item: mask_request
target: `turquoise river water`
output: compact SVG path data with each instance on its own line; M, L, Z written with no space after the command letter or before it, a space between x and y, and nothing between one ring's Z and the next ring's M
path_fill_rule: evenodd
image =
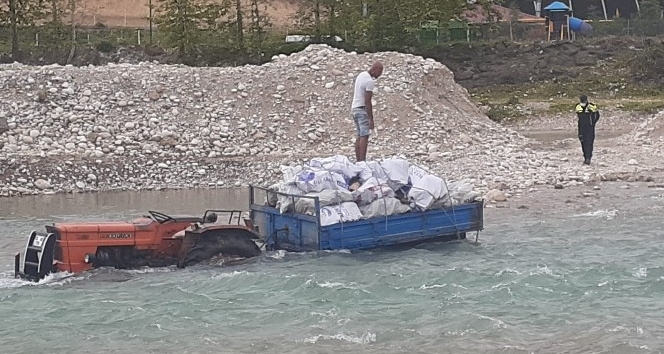
M464 242L431 244L398 251L296 253L268 252L255 261L232 267L204 265L184 269L166 268L127 270L101 269L81 274L56 274L37 284L13 279L13 253L23 250L29 232L53 221L127 219L145 214L146 209L199 215L206 208L246 208L245 191L224 190L62 195L0 200L0 353L485 353L660 353L664 348L664 246L662 227L664 203L663 190L635 184L628 189L616 183L603 185L597 196L581 197L578 192L552 190L537 199L523 200L525 207L487 208L479 246Z

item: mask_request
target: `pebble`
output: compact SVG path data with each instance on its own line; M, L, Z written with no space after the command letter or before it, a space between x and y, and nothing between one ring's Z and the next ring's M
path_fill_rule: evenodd
M301 52L273 57L273 61L262 66L218 68L147 63L81 67L57 66L0 65L0 83L14 80L17 84L0 90L0 117L7 118L6 130L0 134L0 197L76 189L127 190L186 188L193 186L231 187L252 184L268 185L280 179L280 165L301 164L312 158L339 154L354 157L355 130L349 114L354 78L379 57L387 64L385 74L375 83L374 112L377 129L370 139L368 158L377 159L399 156L428 169L434 174L452 181L471 179L478 193L495 202L541 186L562 188L605 180L641 180L642 173L662 166L645 159L663 160L664 142L651 132L664 125L664 114L654 115L617 142L627 147L619 151L605 150L596 142L597 155L590 166L581 165L579 146L553 150L539 149L532 140L487 118L469 99L467 90L453 81L454 75L442 64L416 56L391 52L372 54L347 53L324 45L310 45ZM594 163L610 155L612 163ZM25 85L31 85L41 91L26 92Z

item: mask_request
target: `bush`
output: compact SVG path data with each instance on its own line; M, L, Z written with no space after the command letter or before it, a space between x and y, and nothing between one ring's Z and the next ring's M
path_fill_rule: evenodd
M514 96L513 96L509 98L507 102L507 105L516 105L520 104L520 101L518 97Z
M505 121L509 121L515 115L512 111L503 106L496 105L492 105L487 113L488 118L495 122L500 123Z
M101 41L101 42L97 44L96 49L101 52L105 53L109 53L114 51L115 49L115 45L112 43L108 41Z
M635 79L640 81L658 84L664 84L664 41L660 40L647 40L644 44L645 50L634 57L630 62L631 73Z
M144 51L147 55L152 57L164 55L166 52L164 49L158 46L154 45L149 45L145 46Z

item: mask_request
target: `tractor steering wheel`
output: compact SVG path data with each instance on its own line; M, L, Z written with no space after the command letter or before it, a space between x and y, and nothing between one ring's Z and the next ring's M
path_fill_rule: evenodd
M149 211L149 213L155 221L159 222L158 223L162 224L168 221L175 221L175 219L163 213L154 211Z

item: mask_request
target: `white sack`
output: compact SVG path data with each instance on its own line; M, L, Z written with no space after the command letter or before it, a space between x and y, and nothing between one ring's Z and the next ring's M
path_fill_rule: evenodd
M379 162L375 161L371 161L367 162L364 162L366 165L371 171L371 176L375 177L381 184L386 183L389 179L385 171Z
M401 159L391 158L393 159L388 159L382 162L381 166L385 172L388 178L388 183L392 189L397 190L403 186L408 184L409 180L409 169L410 165L408 161Z
M428 210L434 202L447 194L447 189L444 181L440 178L429 174L420 179L418 182L413 185L408 193L408 198L414 206L421 210Z
M318 170L306 169L298 173L296 177L296 185L302 190L307 193L312 192L320 192L327 189L331 189L333 190L340 189L347 190L348 186L345 180L340 174L323 170Z
M276 203L276 207L280 212L282 214L293 210L293 204L295 198L282 195L277 195L278 202ZM278 185L278 192L299 196L304 194L304 192L298 188L295 184L291 183L282 183Z
M357 176L363 181L365 181L372 177L375 177L371 167L366 161L360 161L355 164L355 165L359 172L358 172ZM376 164L380 167L377 162ZM382 173L382 168L381 171Z
M266 196L265 205L272 207L276 207L276 206L278 202L278 195L275 193L270 192L273 191L279 191L279 184L275 184L270 186L267 188Z
M337 205L345 202L349 202L353 200L353 197L350 191L340 190L326 190L316 193L307 193L306 196L313 197L319 197L320 208L332 205ZM316 214L314 199L308 198L299 198L295 204L295 212L305 214L312 215Z
M349 222L359 220L363 217L358 207L355 203L351 202L346 202L339 205L329 206L321 208L320 218L321 220L321 226L325 226L335 224L341 222Z
M408 212L412 209L409 206L401 203L398 199L390 197L378 199L367 205L361 206L359 208L364 218L369 218L382 216L386 216Z
M283 165L279 167L282 174L282 181L285 183L290 183L295 182L296 178L297 175L303 170L303 166L289 166Z
M413 185L418 182L424 177L429 174L428 172L420 167L415 165L411 165L409 168L409 173L408 171L410 185Z
M340 174L345 179L346 183L353 177L357 176L361 172L361 168L352 163L346 156L340 155L336 155L331 157L323 158L315 158L310 161L309 165L312 167L316 167L321 168L328 171Z
M353 200L360 206L368 204L372 202L377 199L387 197L395 197L395 192L389 186L385 185L380 185L378 181L374 176L365 181L363 185L358 188L358 190L353 192Z
M478 197L478 193L473 191L474 187L473 184L465 181L456 181L448 184L449 192L449 197L451 198L453 205L456 205L473 201Z

